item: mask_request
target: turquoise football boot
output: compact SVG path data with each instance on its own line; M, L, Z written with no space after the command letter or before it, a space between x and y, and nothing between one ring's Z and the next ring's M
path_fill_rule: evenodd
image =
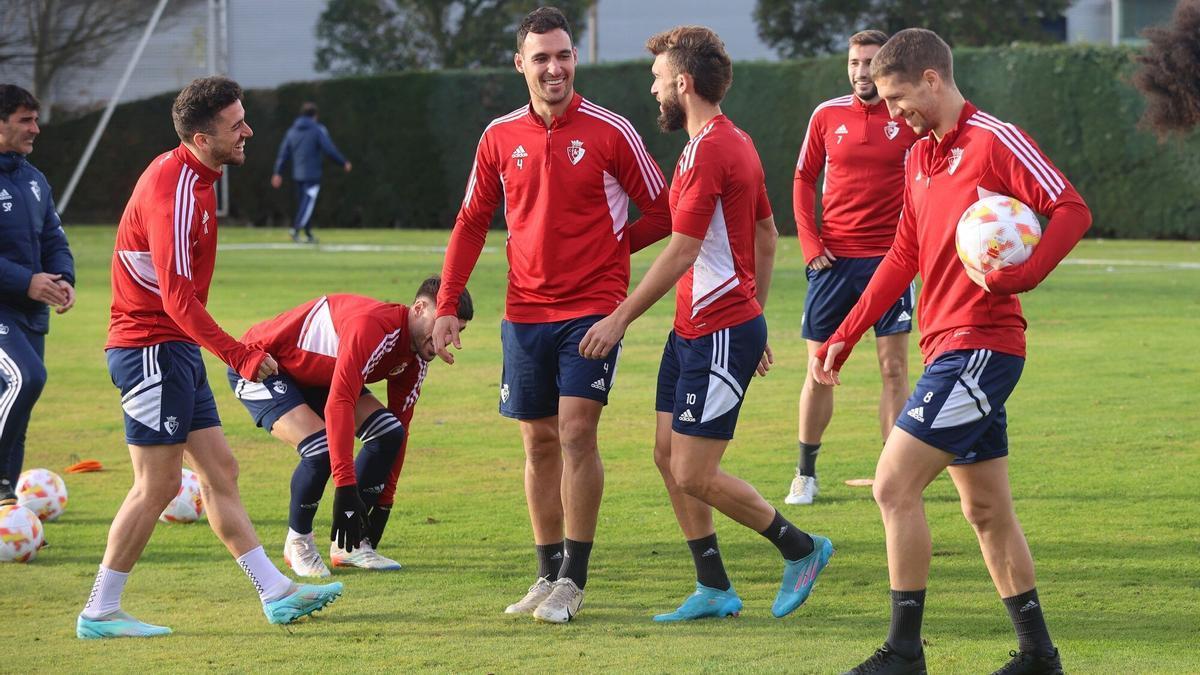
M697 582L695 593L688 597L679 608L672 612L654 616L653 621L658 622L670 622L687 621L712 617L716 618L738 615L743 606L742 601L732 587L724 591L705 586Z
M295 591L279 599L263 603L263 611L271 624L289 624L303 617L308 616L330 604L341 595L344 586L340 581L323 585L298 585Z
M779 619L786 616L802 605L808 598L819 574L826 566L834 553L834 549L830 540L818 535L811 535L815 549L808 556L796 561L786 561L780 590L772 606L772 614Z
M77 620L77 637L81 639L96 639L130 637L152 637L172 634L172 630L168 627L149 624L139 621L124 611L119 610L97 619L88 619L81 614Z

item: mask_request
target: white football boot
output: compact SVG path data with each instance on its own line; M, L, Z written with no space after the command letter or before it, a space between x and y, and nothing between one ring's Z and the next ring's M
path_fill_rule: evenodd
M330 577L330 571L321 557L315 543L313 534L299 535L290 532L284 544L283 558L285 562L298 577Z
M575 616L581 607L585 593L569 578L561 578L552 584L552 588L549 595L537 608L533 613L534 618L541 621L552 623L567 623Z
M789 493L785 499L785 503L791 505L811 505L816 497L819 493L818 483L815 477L807 476L800 474L798 470L791 484Z
M351 567L370 570L385 571L399 570L403 566L398 562L377 553L365 537L354 550L349 552L339 548L335 542L331 542L330 549L330 557L334 567Z
M535 583L529 587L527 594L520 600L516 603L509 605L505 610L505 614L532 614L537 608L551 593L553 582L551 582L545 577L539 577Z

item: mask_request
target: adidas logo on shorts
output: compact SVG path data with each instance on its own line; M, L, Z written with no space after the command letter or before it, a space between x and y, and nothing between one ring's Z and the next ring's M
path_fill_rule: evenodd
M591 388L596 389L602 391L606 391L606 387L603 378L601 378L590 384Z
M684 411L680 416L679 414L678 420L682 422L695 422L696 420L689 408Z
M910 313L906 311L902 311L898 317L898 321L911 321L911 317Z
M911 409L907 411L907 415L919 422L924 423L923 406L918 406L918 407Z

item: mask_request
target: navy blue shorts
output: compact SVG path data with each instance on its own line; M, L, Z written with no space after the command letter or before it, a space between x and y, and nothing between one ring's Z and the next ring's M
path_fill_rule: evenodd
M516 323L503 320L501 326L503 361L499 410L503 416L516 419L539 419L558 415L559 397L570 396L594 400L606 405L609 392L613 387L621 345L617 344L605 359L586 359L579 354L579 344L590 327L603 317L598 314L558 322L540 323Z
M1008 454L1007 425L1005 403L1019 380L1024 364L1024 358L983 349L949 351L938 356L924 371L895 424L927 444L957 456L951 464L962 465L1002 457Z
M270 432L275 424L284 414L301 405L307 405L320 417L324 420L324 412L330 389L326 387L302 387L286 374L282 373L268 377L261 384L243 378L231 367L227 371L227 378L235 396L249 412L256 425ZM369 389L363 387L360 396L371 394Z
M198 344L183 342L168 342L141 348L110 348L106 352L111 380L121 393L127 444L142 446L183 444L190 432L221 425L214 398L208 383L205 367Z
M806 269L808 287L802 319L802 338L824 343L834 333L861 296L883 257L865 258L840 258L832 263L832 267L825 270ZM912 284L874 325L875 337L912 332L912 317L915 305L915 288Z
M696 339L681 339L673 330L668 336L661 361L657 386L656 411L672 413L672 429L681 434L721 439L732 439L744 396L760 362L767 342L767 325L763 315L746 322Z

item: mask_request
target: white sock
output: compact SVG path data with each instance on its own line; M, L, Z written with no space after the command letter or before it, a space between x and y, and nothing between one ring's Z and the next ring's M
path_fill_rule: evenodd
M100 565L92 590L81 614L85 619L97 619L116 611L120 611L120 601L123 590L129 576L128 572L119 572Z
M287 536L287 540L311 538L313 537L313 533L311 532L307 534L301 534L289 528Z
M265 603L278 599L286 595L291 587L292 583L290 579L281 573L269 559L261 545L235 559L253 583L261 601Z

